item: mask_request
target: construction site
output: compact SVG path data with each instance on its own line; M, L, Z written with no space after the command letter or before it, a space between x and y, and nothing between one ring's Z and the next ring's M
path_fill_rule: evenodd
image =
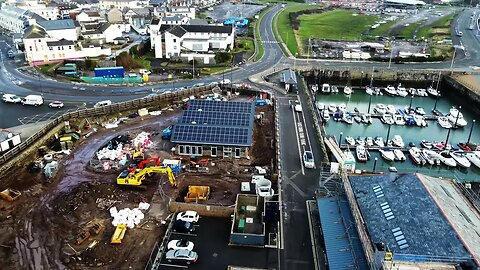
M29 157L2 176L0 208L0 260L10 269L144 269L151 258L154 248L160 244L168 229L172 217L179 208L196 210L205 207L201 215L228 217L233 213L238 193L255 194L255 188L244 189L245 183L251 183L252 175L260 173L275 187L275 154L274 108L268 97L252 92L246 96L239 95L221 96L211 93L204 96L191 97L168 104L160 103L138 111L72 120L67 122ZM194 99L205 99L215 95L216 104L224 103L253 104L246 128L250 126L251 146L240 148L223 147L222 155L218 146L199 146L204 152L182 153L187 146L172 142L174 137L179 138L181 117L186 115L188 104ZM257 106L256 99L269 99L267 105ZM212 112L206 122L219 119ZM211 211L209 206L223 211Z

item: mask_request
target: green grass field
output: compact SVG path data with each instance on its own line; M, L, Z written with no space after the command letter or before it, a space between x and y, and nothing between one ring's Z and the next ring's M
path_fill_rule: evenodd
M347 40L351 41L356 40L362 40L362 33L369 29L379 19L377 16L359 15L354 16L355 12L348 10L335 10L319 14L304 15L300 16L300 21L301 21L299 33L302 40L306 40L310 37L334 40Z
M277 26L278 32L292 54L292 55L296 55L298 52L298 47L293 29L290 24L289 17L290 13L299 11L303 10L319 8L317 6L307 5L295 5L293 6L289 6L280 13L277 18Z
M393 22L389 22L382 24L376 28L371 30L369 34L373 37L378 36L389 36L390 34L390 28L397 23L394 20Z
M407 39L411 39L415 33L415 32L420 25L420 23L412 23L402 29L400 31L398 35L398 36L403 37Z

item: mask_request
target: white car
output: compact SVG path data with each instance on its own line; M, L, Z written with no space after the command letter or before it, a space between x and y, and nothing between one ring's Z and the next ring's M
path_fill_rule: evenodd
M50 103L49 102L49 107L52 108L63 108L64 106L63 102L59 101L54 101Z
M184 211L186 212L181 212L177 214L177 220L180 220L188 222L194 223L198 222L199 216L197 212L193 211Z
M228 79L224 79L220 81L220 84L229 84L232 82Z
M192 251L194 247L194 243L193 242L182 239L180 240L173 240L169 241L168 246L167 244L167 249L176 250L185 250Z
M305 151L303 157L304 164L305 168L313 169L315 166L314 157L312 152L310 151Z
M302 112L302 108L301 104L297 104L294 106L294 110L297 112Z
M21 98L15 95L11 94L5 94L2 96L2 100L7 103L19 103L23 100Z

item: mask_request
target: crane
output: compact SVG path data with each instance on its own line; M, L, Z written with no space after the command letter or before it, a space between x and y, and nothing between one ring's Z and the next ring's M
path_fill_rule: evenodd
M130 166L127 170L130 172L132 172L136 170L137 169L144 169L145 167L154 166L159 166L161 163L161 159L158 157L154 158L145 159L139 163L138 164L138 165L134 163L130 165Z
M149 176L154 173L166 174L172 187L176 187L177 185L175 177L170 167L153 166L140 169L136 169L135 171L129 172L128 170L124 170L117 178L117 184L121 185L136 186L141 187L144 180L147 175Z

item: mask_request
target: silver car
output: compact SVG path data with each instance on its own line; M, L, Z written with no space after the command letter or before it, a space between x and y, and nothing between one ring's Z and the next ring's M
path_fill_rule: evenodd
M189 264L196 262L198 258L198 254L196 252L187 250L170 250L166 253L165 258L168 262L173 262Z

